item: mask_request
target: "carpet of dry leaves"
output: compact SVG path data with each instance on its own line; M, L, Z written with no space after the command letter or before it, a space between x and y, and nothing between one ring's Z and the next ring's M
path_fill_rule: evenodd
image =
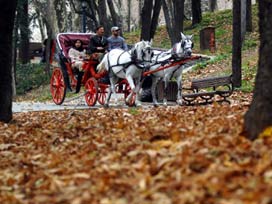
M0 124L0 204L91 204L171 204L267 204L272 203L272 139L268 137L257 140L253 142L246 139L241 135L243 124L243 115L248 108L250 96L241 94L235 93L232 99L232 105L216 104L201 106L182 107L174 106L154 108L124 109L104 109L72 111L38 112L20 113L14 114L14 120L9 124Z

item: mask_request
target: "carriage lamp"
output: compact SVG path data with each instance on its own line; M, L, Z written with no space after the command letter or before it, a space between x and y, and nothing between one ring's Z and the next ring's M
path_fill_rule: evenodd
M82 32L85 33L86 33L86 14L87 4L86 0L81 0L82 14L83 14L82 17Z

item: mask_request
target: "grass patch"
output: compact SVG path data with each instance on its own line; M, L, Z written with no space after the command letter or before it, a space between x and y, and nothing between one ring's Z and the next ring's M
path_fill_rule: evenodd
M37 89L38 88L42 85L47 84L49 83L50 77L46 73L44 69L44 65L42 64L27 64L25 65L21 64L17 64L16 69L16 90L18 95L24 94L29 91L33 89Z

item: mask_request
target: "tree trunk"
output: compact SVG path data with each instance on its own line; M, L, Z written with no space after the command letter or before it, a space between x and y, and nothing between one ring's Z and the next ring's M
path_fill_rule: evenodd
M233 44L232 51L232 66L233 82L235 87L240 87L241 85L241 49L242 45L241 26L241 1L239 0L234 0L233 3L233 33L232 46Z
M114 26L118 26L121 27L122 25L120 24L119 17L115 10L114 5L112 0L107 0L107 3L111 14L112 22Z
M211 12L214 12L216 8L217 4L217 0L210 0L210 8Z
M107 12L106 5L106 1L104 0L98 0L98 11L100 23L100 25L103 25L105 29L105 35L107 36L111 34L110 31L110 24L108 23Z
M20 42L19 57L22 64L25 64L29 62L29 28L28 9L28 0L21 0L18 5L18 16L20 32Z
M169 7L172 6L166 2L168 1L166 0L162 0L162 2L164 14L165 19L166 23L166 28L171 41L172 46L173 45L177 42L174 39L173 27L174 27L173 23L173 19L170 12L171 12Z
M150 32L151 20L153 4L153 0L145 0L144 3L142 10L141 16L142 20L140 21L144 22L141 26L141 39L144 40L150 40Z
M200 23L202 19L201 3L201 0L191 0L192 18L192 26L193 26Z
M131 22L130 24L131 20L131 0L128 0L127 5L128 12L127 19L127 27L128 27L127 31L130 32L131 31L130 26L131 28Z
M55 10L57 23L59 32L63 32L67 31L67 25L66 21L68 20L67 15L68 17L66 7L66 2L62 0L55 0L54 2L54 6Z
M155 0L155 3L153 9L153 14L151 22L150 35L150 39L153 39L155 34L156 29L158 25L159 14L160 14L162 4L162 0Z
M253 100L250 107L248 111L245 115L245 129L248 139L256 139L261 132L267 127L272 126L272 88L272 60L271 56L272 50L272 4L271 0L260 0L259 3L259 19L260 41L259 58L257 75L256 78L256 83L254 91Z
M251 0L247 0L246 11L246 31L248 32L252 32L252 4Z
M12 35L15 15L16 5L16 0L10 0L8 1L0 1L0 34L1 38L0 39L0 60L1 64L0 75L0 121L5 122L9 122L12 118L12 61Z
M16 72L17 56L17 51L18 35L19 37L18 31L19 27L18 16L18 12L17 15L16 14L15 19L13 31L13 39L12 48L13 46L12 53L12 84L13 96L16 96Z
M173 0L174 18L174 23L173 21L174 26L173 31L174 35L174 39L173 40L175 43L180 41L181 39L180 31L181 32L183 32L183 28L184 12L184 0Z

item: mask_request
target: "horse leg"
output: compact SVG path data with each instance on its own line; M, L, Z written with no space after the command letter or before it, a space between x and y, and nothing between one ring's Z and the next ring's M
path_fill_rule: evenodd
M132 98L132 96L135 92L135 87L133 79L131 75L126 75L127 82L128 82L131 89L131 92L126 99L126 103L129 103Z
M166 106L167 106L167 89L170 76L165 76L164 79L164 92L163 105Z
M114 77L110 77L110 80L109 93L108 93L105 105L105 107L109 107L109 103L112 93L114 94L115 100L116 102L117 100L115 89L116 78Z
M141 106L142 105L140 100L139 97L139 93L140 89L142 86L143 81L141 81L141 77L139 77L139 79L138 77L136 81L137 81L136 85L137 84L135 88L136 97L135 104L137 106Z
M154 76L152 76L152 80L151 91L153 104L156 108L158 105L158 103L156 95L156 89L159 78Z
M182 75L181 74L177 77L177 81L176 81L178 88L177 97L177 101L176 101L178 105L182 105Z

